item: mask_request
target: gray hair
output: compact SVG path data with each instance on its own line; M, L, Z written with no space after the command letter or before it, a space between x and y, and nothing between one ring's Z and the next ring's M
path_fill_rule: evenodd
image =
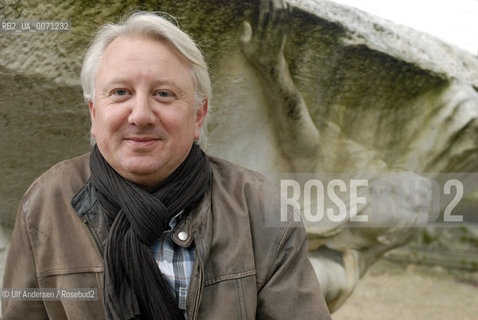
M120 36L127 35L137 35L159 40L165 41L174 47L187 61L191 63L191 68L195 89L195 109L206 99L210 101L212 94L211 84L207 65L200 50L192 39L184 32L168 20L154 13L144 12L136 12L131 15L125 20L117 24L109 23L101 27L94 38L86 54L83 64L81 74L81 80L83 91L83 95L86 103L94 101L96 76L99 64L103 56L106 49L111 42ZM201 136L205 135L206 123L203 123Z

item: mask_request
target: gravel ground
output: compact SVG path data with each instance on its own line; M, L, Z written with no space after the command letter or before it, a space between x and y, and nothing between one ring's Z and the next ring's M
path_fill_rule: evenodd
M333 314L333 320L344 320L348 319L359 320L364 319L373 320L377 319L386 320L437 320L442 319L465 320L478 320L478 272L470 272L459 270L446 270L441 267L436 267L412 265L402 265L390 262L386 260L381 260L370 268L349 299L338 311Z

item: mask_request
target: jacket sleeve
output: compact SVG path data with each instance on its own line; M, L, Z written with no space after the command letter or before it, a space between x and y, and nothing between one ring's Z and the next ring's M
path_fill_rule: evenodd
M15 289L38 288L38 284L34 258L27 219L28 215L25 209L27 207L24 202L29 202L24 199L20 205L17 215L14 229L10 240L7 258L4 272L3 285L4 290ZM2 299L2 320L25 319L33 319L37 320L49 319L42 301L25 301L19 298L13 299Z
M308 247L307 236L302 224L292 224L290 220L288 225L284 230L278 245L272 261L271 272L270 276L258 294L258 305L256 319L282 319L309 320L313 319L330 320L331 318L329 311L324 298L320 290L318 281L307 254Z

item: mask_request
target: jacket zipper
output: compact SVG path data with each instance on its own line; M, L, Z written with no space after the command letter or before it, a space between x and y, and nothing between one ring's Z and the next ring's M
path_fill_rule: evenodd
M196 320L198 316L199 306L201 298L202 293L202 289L203 283L202 285L203 279L203 268L201 259L199 254L197 254L198 261L199 265L199 278L197 287L197 291L195 299L194 307L193 312L193 318L190 320Z
M95 249L100 258L101 262L105 262L103 260L103 250L102 246L96 236L92 228L89 218L86 215L86 217L83 221L83 225L84 225L87 231L89 236L93 243Z

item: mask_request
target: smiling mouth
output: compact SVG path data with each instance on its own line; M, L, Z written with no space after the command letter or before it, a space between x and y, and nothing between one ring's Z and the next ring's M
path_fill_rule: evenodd
M159 141L161 141L161 139L156 137L127 137L129 138L125 138L124 141L136 147L147 147L152 145Z
M130 141L138 142L142 142L155 141L160 140L159 138L151 137L132 137L128 138L125 138L125 140Z

